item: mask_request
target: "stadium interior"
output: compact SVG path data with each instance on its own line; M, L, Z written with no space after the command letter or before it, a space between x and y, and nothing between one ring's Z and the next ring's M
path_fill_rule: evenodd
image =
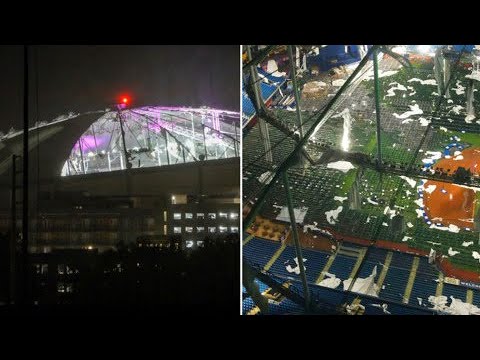
M242 48L243 78L242 111L243 161L243 266L242 313L247 315L278 314L307 314L386 315L480 314L480 216L479 212L480 184L478 165L480 158L480 95L477 90L480 79L480 46L474 45L247 45Z

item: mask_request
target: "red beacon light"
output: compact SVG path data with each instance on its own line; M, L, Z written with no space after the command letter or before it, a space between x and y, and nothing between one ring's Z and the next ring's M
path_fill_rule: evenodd
M127 96L121 96L119 100L120 100L117 106L121 109L125 109L129 104L130 102L130 98Z

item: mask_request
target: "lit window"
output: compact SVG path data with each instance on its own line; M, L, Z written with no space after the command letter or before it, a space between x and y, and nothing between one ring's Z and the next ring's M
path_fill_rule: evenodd
M164 211L163 214L164 222L167 222L167 211Z
M203 233L205 231L205 227L197 227L197 233Z
M40 274L41 272L41 264L35 264L36 274Z
M202 247L204 246L204 241L199 240L198 242L197 240L197 246Z
M63 264L59 264L57 268L58 272L58 274L63 275L65 272L65 265Z
M211 233L215 233L216 231L216 227L208 227L208 232Z
M65 288L64 283L58 283L57 286L57 292L62 293L66 292L65 291Z
M167 235L167 225L164 225L163 228L164 235Z
M193 219L193 213L185 213L185 219Z
M173 230L174 234L179 234L183 231L181 231L181 227L174 227Z
M173 216L174 220L181 220L182 216L181 218L181 213L174 213Z
M219 226L219 231L220 233L224 233L227 232L228 228L225 226Z
M188 233L193 233L193 227L185 227L185 232Z
M230 219L234 220L238 219L239 215L239 214L235 212L231 212L233 213L230 213Z
M186 241L186 248L192 248L194 245L194 241L190 240L188 241Z
M235 226L236 227L232 227L230 228L232 233L238 233L239 232L239 228Z
M197 219L204 219L205 216L204 213L197 213Z
M222 219L227 219L228 217L228 213L219 212L219 218Z
M188 201L187 196L186 194L175 194L171 196L171 203L175 205L182 204L187 204Z
M211 219L216 219L216 213L208 213L208 218Z

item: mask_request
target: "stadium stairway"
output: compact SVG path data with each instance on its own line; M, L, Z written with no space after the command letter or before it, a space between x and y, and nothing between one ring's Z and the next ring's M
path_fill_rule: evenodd
M410 297L417 272L419 261L419 257L415 256L412 262L412 266L411 267L409 277L406 286L403 298L403 303L408 304L409 302Z
M385 260L383 264L383 267L381 271L377 281L377 285L378 289L381 289L383 285L383 283L388 272L391 262L393 254L391 251L388 251L386 255Z
M368 248L363 248L358 251L357 260L349 276L349 278L353 278L352 279L356 278L357 274L365 256L367 249Z
M330 271L329 270L335 259L336 255L336 253L330 255L325 265L315 282L317 284L318 284L325 278L325 274Z
M245 246L254 236L255 235L250 235L246 237L243 241L242 245Z
M435 296L441 296L443 292L444 282L444 277L443 273L439 273L438 280L438 282L435 293Z
M280 247L272 256L265 266L264 265L264 270L267 271L269 270L274 263L280 256L285 249L286 248L286 244L285 243L280 246Z
M339 250L337 253L332 265L330 268L329 273L334 274L338 278L342 280L348 279L356 263L358 257L358 253L351 253L353 252Z
M468 289L466 295L466 302L470 304L474 303L473 302L473 291L470 289Z

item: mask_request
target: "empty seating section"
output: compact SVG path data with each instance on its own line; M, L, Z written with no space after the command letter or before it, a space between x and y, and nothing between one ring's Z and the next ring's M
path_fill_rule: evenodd
M412 288L411 294L409 300L409 304L419 306L430 306L428 302L428 296L435 296L436 290L438 283L439 273L437 269L432 265L428 263L428 257L422 256L424 257L419 257L419 262L416 274L415 281Z
M347 280L355 264L357 259L353 257L345 256L346 255L337 254L328 272L334 275L342 280Z
M436 290L438 283L434 280L438 280L438 275L436 276L429 274L425 274L417 271L417 272L408 303L411 305L420 306L431 306L428 301L429 296L435 296Z
M320 273L328 259L328 254L318 251L302 249L302 255L304 259L308 259L304 263L306 270L307 282L314 282ZM293 267L297 266L293 259L297 257L294 246L287 246L284 250L279 258L275 262L270 269L272 272L300 280L300 275L293 273L289 273L286 268L287 262Z
M277 242L255 238L254 238L243 247L243 253L246 258L255 265L264 266L268 261L279 247L281 245Z
M369 247L356 277L364 278L368 277L377 265L376 283L383 269L388 251L392 251L392 258L378 298L351 293L344 293L342 284L336 289L327 288L316 285L315 282L331 255L325 252L309 249L302 249L303 258L308 260L305 263L307 279L311 293L312 300L316 303L321 303L333 312L341 304L350 303L359 296L362 298L361 303L365 308L365 314L384 314L383 309L373 305L387 303L387 311L393 314L429 314L432 306L428 301L428 297L435 294L437 289L439 273L435 266L429 264L427 256L417 256L419 259L417 271L408 302L409 307L402 304L403 298L411 270L413 260L416 255L374 247ZM293 280L291 287L299 294L303 294L303 290L300 280L300 276L286 271L286 262L294 267L296 254L293 246L287 245L270 269L270 273L281 276L275 280L281 282L286 276ZM276 242L254 238L244 248L244 255L251 262L263 267L271 258L280 245ZM345 242L340 247L328 272L343 280L348 278L358 258L341 254L342 250L348 252L360 251L364 246ZM279 305L270 304L270 314L302 313L302 307L285 298ZM455 298L465 302L467 297L467 288L444 283L442 295ZM246 297L243 302L243 313L250 311L254 306L252 297ZM472 303L480 308L480 290L473 289ZM264 292L269 287L256 279L260 292Z
M392 301L401 302L403 301L403 296L410 272L409 270L405 270L391 266L390 267L382 287L380 290L379 297Z
M472 304L480 308L480 292L477 290L473 290L473 295Z
M310 285L311 296L318 304L320 302L326 306L332 306L336 308L340 305L346 303L351 304L356 298L360 297L361 301L360 304L365 307L365 315L385 315L383 308L377 307L387 303L387 311L394 315L432 314L432 311L428 308L420 309L390 302L383 299L352 293L348 294L337 289L333 289L312 285Z
M379 293L379 297L396 302L402 302L406 286L409 278L411 265L413 260L413 256L407 254L403 254L398 252L394 252L392 258L387 274Z
M376 282L380 273L383 269L383 265L386 257L387 251L385 250L373 247L370 247L367 252L363 262L357 274L357 276L361 278L365 278L372 274L373 269L377 266L377 275L375 280Z
M392 259L390 265L392 267L396 267L402 269L404 269L410 271L411 265L412 265L413 257L412 255L404 253L397 251L393 251L393 254Z
M450 284L444 283L442 295L447 296L450 302L450 296L452 296L456 299L458 299L464 302L466 301L466 296L467 288Z
M435 267L434 265L428 263L428 257L424 256L420 256L419 258L419 262L418 266L417 273L422 273L422 274L434 276L436 278L438 278L439 272Z
M324 252L319 251L302 249L302 254L304 258L309 259L305 262L307 282L315 282L328 260L330 255Z
M250 297L248 297L244 299L242 303L242 314L246 314L252 309L256 306L252 298Z
M294 247L287 246L279 257L274 263L270 269L270 271L276 274L287 276L293 278L299 279L299 275L293 273L289 273L286 269L286 261L293 267L295 267L295 264L293 260L296 256ZM307 261L304 265L307 267ZM306 257L304 254L303 256L305 259Z

